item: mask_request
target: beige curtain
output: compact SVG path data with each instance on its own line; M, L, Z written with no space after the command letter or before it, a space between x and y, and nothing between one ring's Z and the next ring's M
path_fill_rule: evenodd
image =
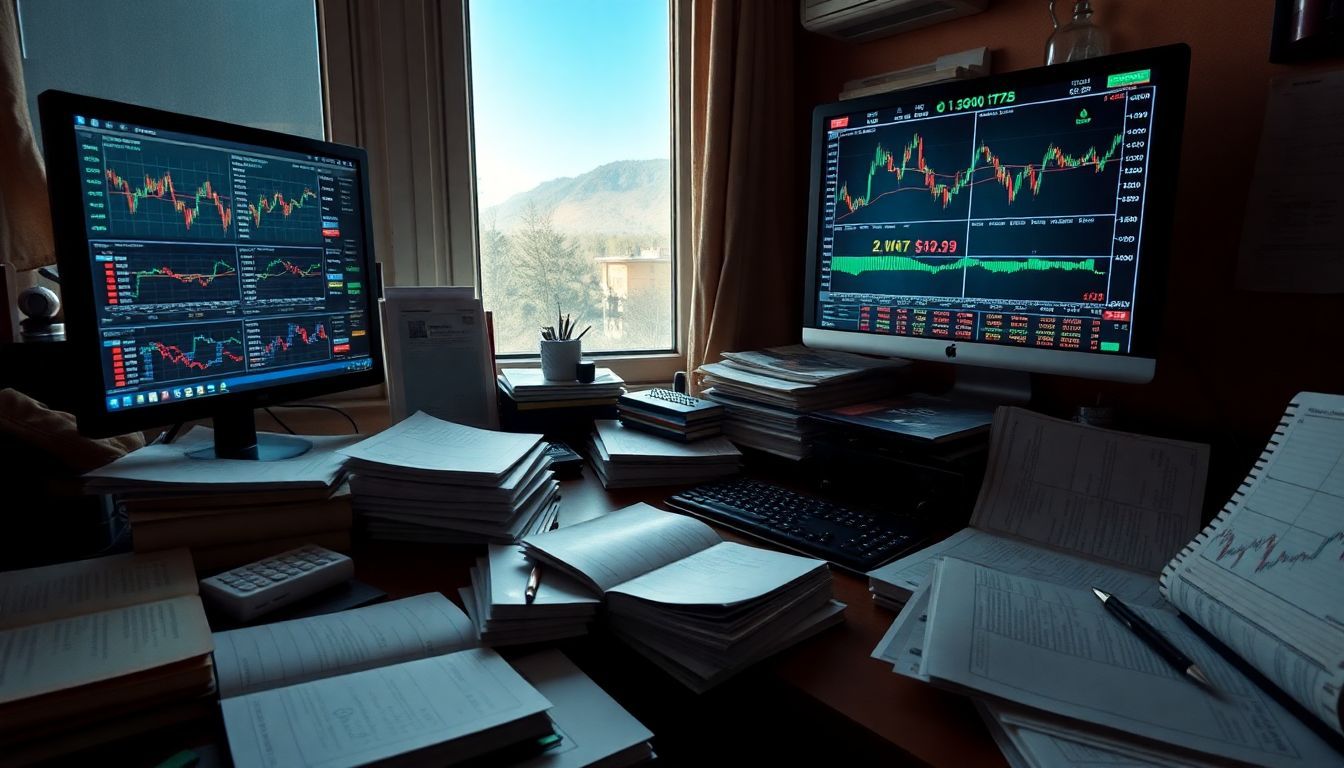
M51 221L47 200L45 171L33 134L24 85L15 6L10 0L0 0L0 262L9 262L20 272L55 263Z
M797 198L797 179L807 160L793 136L799 118L793 111L794 71L793 46L796 3L771 0L692 0L692 246L693 273L688 339L688 370L718 359L720 352L796 341L800 325L804 206Z

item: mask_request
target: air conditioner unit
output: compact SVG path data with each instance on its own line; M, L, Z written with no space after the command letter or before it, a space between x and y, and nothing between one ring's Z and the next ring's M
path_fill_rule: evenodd
M907 31L983 11L989 0L800 0L802 25L809 31L848 41L863 41Z

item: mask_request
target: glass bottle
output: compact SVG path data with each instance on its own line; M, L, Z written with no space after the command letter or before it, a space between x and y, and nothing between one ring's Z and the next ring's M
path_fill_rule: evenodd
M1072 19L1061 27L1055 14L1055 0L1049 0L1049 11L1055 29L1047 41L1045 61L1046 65L1081 60L1105 55L1110 51L1106 32L1092 21L1093 12L1089 0L1075 0Z

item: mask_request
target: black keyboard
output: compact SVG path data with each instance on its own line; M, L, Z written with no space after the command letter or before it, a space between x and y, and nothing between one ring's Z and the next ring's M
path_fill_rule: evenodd
M667 499L670 506L809 556L827 560L841 568L862 574L891 560L918 545L923 538L921 528L913 517L894 513L888 514L853 508L749 478L736 478L700 486L677 494Z

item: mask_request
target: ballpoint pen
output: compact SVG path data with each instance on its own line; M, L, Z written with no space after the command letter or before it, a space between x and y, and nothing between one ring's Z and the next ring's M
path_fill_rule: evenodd
M532 604L535 599L539 585L541 574L541 564L534 564L530 572L524 595L525 599L525 604ZM551 521L547 531L554 531L559 527L558 514L557 517Z
M1211 683L1204 673L1187 657L1164 637L1155 628L1117 598L1094 587L1092 591L1102 603L1105 608L1151 649L1178 671L1194 680L1209 690L1213 690Z
M531 604L534 602L539 584L541 572L541 566L537 564L532 567L526 587L524 595L526 604Z

